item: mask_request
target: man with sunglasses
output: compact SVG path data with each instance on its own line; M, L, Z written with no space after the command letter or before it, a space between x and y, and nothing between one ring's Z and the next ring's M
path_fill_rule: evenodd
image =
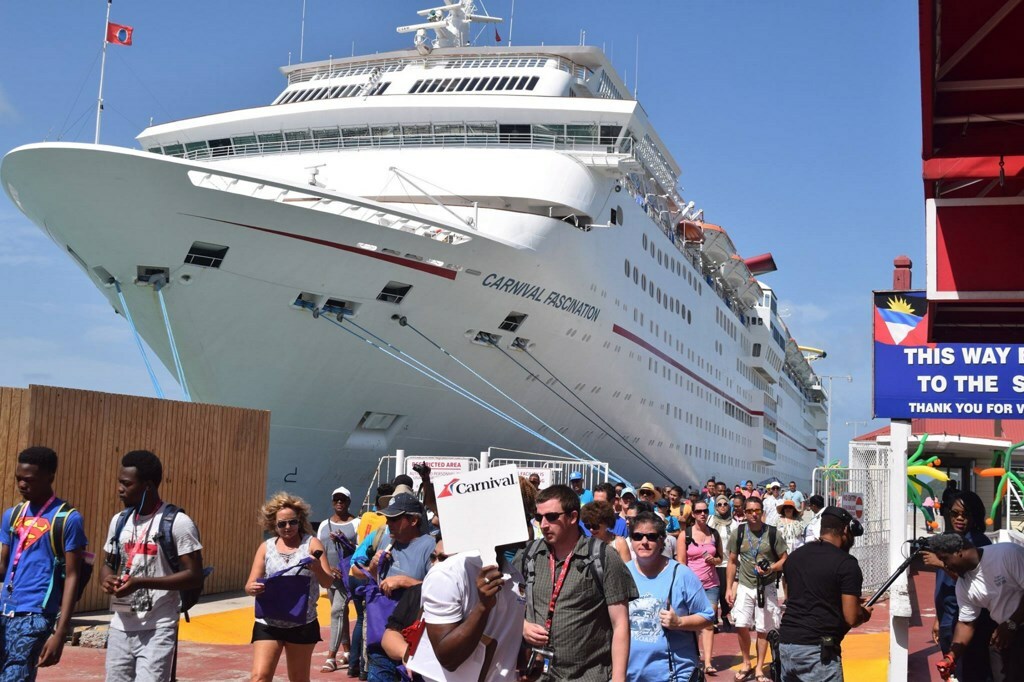
M734 625L737 630L743 666L736 676L736 680L747 680L756 675L757 682L770 682L763 669L768 647L767 633L780 627L781 613L777 593L777 577L787 559L787 543L775 528L762 522L763 505L761 499L751 496L745 500L745 523L739 525L730 541L727 575L727 601L730 605ZM757 631L757 650L756 667L751 666L750 654L751 628Z
M577 680L585 682L625 682L630 638L627 603L639 595L630 573L614 549L594 538L585 538L579 528L579 498L571 488L557 484L542 491L537 498L537 517L542 535L517 556L514 563L525 578L527 602L522 634L531 649L528 666L543 680Z

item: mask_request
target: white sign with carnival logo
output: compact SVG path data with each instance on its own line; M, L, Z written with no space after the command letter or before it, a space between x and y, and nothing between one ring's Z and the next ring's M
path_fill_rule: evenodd
M535 474L539 477L540 481L538 489L542 490L554 484L554 475L562 473L560 469L544 468L521 468L519 470L519 475L528 479Z
M854 518L863 521L863 503L864 493L850 492L852 493L843 493L840 502L841 508L846 509Z
M479 550L484 566L496 564L495 547L528 541L529 534L519 482L519 470L514 464L468 472L454 477L442 486L436 487L438 512L443 525L445 551L449 554L472 550Z

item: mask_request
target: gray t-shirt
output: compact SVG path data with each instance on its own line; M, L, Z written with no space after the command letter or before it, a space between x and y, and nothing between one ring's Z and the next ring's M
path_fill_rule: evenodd
M431 566L431 556L437 543L432 535L421 535L407 544L393 543L390 548L392 563L385 574L381 576L382 579L394 576L407 576L416 580L423 580Z
M173 574L170 564L156 537L159 533L160 521L166 502L152 514L136 518L134 514L129 515L119 539L120 561L120 573L124 572L130 563L131 576L162 577ZM110 624L111 628L127 632L133 632L175 626L179 617L180 595L178 591L140 589L123 598L111 597L111 607L114 612ZM175 516L172 527L172 534L179 557L202 549L196 524L183 511ZM114 552L113 538L119 515L115 515L111 520L104 549L109 555Z
M337 545L331 538L332 533L339 533L354 545L358 545L356 538L359 519L355 518L345 522L339 523L334 523L328 518L321 522L317 531L317 537L325 547L329 565L333 568L337 568L339 560L338 554Z
M763 524L759 533L752 532L746 524L741 524L731 538L729 552L738 554L738 575L740 584L754 590L757 586L757 575L754 569L756 563L762 559L766 559L773 564L789 551L785 538L777 529L775 533L774 554L771 550L769 543L771 526Z

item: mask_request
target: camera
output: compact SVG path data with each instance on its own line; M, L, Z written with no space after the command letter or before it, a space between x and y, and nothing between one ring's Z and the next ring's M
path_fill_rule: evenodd
M527 661L522 672L524 677L529 680L536 680L549 672L554 655L553 650L534 647L530 649Z
M767 559L763 558L757 562L757 565L760 569L762 573L762 578L763 576L772 572L772 563Z

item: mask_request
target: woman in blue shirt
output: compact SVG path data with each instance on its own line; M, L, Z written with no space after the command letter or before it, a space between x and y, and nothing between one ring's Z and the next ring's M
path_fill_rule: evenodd
M641 512L632 521L630 540L636 559L628 564L640 596L628 604L631 635L627 679L633 682L648 680L666 680L670 682L687 682L700 661L695 633L712 625L713 612L700 581L690 569L663 555L666 538L666 523L657 515L649 512Z
M936 615L932 635L944 655L949 652L959 612L955 589L956 579L946 572L941 561L932 553L926 551L923 555L925 564L937 568L934 599ZM949 499L949 503L944 512L947 529L965 537L977 548L992 544L984 534L985 524L985 507L979 496L972 491L956 491ZM957 661L956 678L962 682L987 682L992 679L989 657L989 640L995 627L987 610L983 610L979 618L974 622L975 634L965 654Z

